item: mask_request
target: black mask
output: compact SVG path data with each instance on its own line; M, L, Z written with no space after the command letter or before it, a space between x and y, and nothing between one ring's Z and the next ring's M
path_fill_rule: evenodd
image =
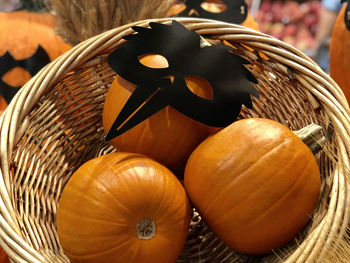
M247 5L244 0L220 0L226 5L226 9L223 12L217 13L210 12L202 8L201 4L205 2L204 0L179 0L186 5L186 9L180 13L175 16L189 17L197 16L201 18L213 19L229 23L240 24L246 19L247 15ZM191 13L191 10L193 10L196 12Z
M21 60L17 60L13 58L11 54L7 52L2 56L0 58L0 94L3 96L7 103L9 103L18 91L20 87L13 87L9 85L3 81L3 77L7 72L16 67L22 68L26 70L33 76L43 67L50 62L50 58L43 48L39 44L39 46L34 55L26 59Z
M341 0L341 3L343 3L347 2L347 6L345 11L344 20L347 28L350 32L350 0Z
M108 59L109 64L114 71L125 79L137 85L137 87L116 119L108 133L106 140L110 140L120 135L154 114L169 105L185 115L204 124L216 127L223 127L232 123L237 117L241 109L242 103L248 107L252 107L251 94L258 97L258 92L250 82L258 83L250 72L244 66L248 61L230 52L231 47L222 44L213 46L201 47L200 36L195 32L189 30L180 23L173 21L171 26L158 23L150 23L150 28L132 27L137 33L123 37L128 40L111 53ZM213 99L204 99L194 94L187 88L185 76L198 76L208 81L213 89ZM138 57L147 54L159 54L166 58L169 64L168 68L156 69L147 67L140 63ZM136 113L119 129L118 128L132 113ZM147 101L140 109L136 111L145 101ZM172 82L170 76L174 76Z

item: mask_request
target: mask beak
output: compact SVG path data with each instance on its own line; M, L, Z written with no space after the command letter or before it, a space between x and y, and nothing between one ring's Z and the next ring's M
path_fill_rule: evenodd
M165 107L169 105L169 97L166 91L157 87L153 88L147 87L140 87L139 85L128 100L107 134L105 141L108 141L124 133L140 123L153 115ZM161 84L172 85L171 80L169 79L163 79Z

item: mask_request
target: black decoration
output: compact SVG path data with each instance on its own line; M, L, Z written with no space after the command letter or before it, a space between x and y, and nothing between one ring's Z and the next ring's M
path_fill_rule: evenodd
M33 76L43 67L50 62L50 58L43 48L39 45L35 53L30 57L26 59L21 60L17 60L13 58L11 54L7 51L4 55L0 57L0 94L3 96L7 103L9 103L18 91L20 87L13 87L9 85L3 81L3 77L7 72L16 67L22 68L26 70Z
M202 8L201 4L206 1L202 0L179 0L186 5L186 9L178 14L177 16L189 17L197 16L203 18L212 19L221 21L229 23L240 24L246 19L248 11L247 5L244 0L221 0L226 6L226 10L220 13L216 13L210 12ZM191 12L191 10L195 10L195 12Z
M235 121L241 109L242 103L248 107L252 107L250 93L257 97L260 95L249 81L257 83L256 79L244 66L248 61L230 52L231 47L221 44L213 46L201 47L200 36L195 32L189 30L177 21L173 21L171 26L158 23L150 23L150 28L138 27L132 27L137 33L124 37L127 41L115 49L108 58L109 64L114 71L125 79L137 85L136 89L128 100L107 134L106 141L120 135L154 114L163 108L169 105L190 118L214 127L224 127ZM185 76L198 76L205 79L210 83L213 90L213 99L205 99L197 96L188 89L185 80ZM140 63L138 57L146 54L159 54L167 59L169 67L160 69L149 68ZM134 112L134 114L122 127L118 127L127 120ZM137 111L136 110L144 103L142 107ZM174 78L172 82L170 75Z
M347 4L344 17L345 24L348 30L350 31L350 0L341 0L341 3L343 3L347 2Z

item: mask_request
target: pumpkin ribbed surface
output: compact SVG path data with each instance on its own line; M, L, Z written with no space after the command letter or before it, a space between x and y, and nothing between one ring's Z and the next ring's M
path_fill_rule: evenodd
M198 144L206 138L209 133L216 131L207 126L202 124L189 118L168 106L123 134L110 141L118 150L126 152L132 152L144 154L163 164L176 173L181 174L183 170L188 157ZM135 85L118 76L117 76L110 87L105 100L103 112L103 126L106 133L108 132L114 121L131 95L135 88ZM201 97L207 98L212 96L212 90L210 85L205 81L197 77L192 77L187 79L187 84L191 91ZM145 65L156 68L166 66L163 57L158 55L149 55L142 58L141 62Z
M180 182L167 168L156 162L141 155L118 152L98 157L83 164L73 175L66 186L60 199L57 217L57 227L59 239L65 253L72 262L97 263L124 262L137 263L158 263L175 262L184 246L187 237L190 218L189 203L184 189Z
M319 196L320 186L320 174L315 158L308 148L294 133L284 126L272 120L251 118L238 121L212 136L199 145L190 157L185 170L185 186L190 199L208 224L217 235L221 239L232 248L240 252L257 254L264 253L281 246L292 239L305 225L312 214Z
M330 73L331 77L335 80L344 93L344 94L349 104L350 102L350 76L348 73L350 66L350 31L346 27L344 19L347 4L345 4L339 13L332 31L330 46L329 55L329 65Z

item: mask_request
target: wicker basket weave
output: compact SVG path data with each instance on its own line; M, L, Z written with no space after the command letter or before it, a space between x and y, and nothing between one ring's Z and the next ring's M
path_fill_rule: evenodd
M84 162L93 157L113 151L111 147L103 141L102 112L105 95L115 75L106 62L108 54L124 41L121 36L132 33L131 25L148 26L149 21L170 23L171 19L141 21L111 30L81 43L45 67L20 90L0 119L1 138L0 151L0 244L9 255L13 262L69 262L60 246L56 231L55 218L60 194L73 172ZM257 86L261 99L253 99L254 107L251 111L244 107L239 118L254 117L265 117L279 121L294 131L314 122L322 126L329 139L322 152L316 155L322 177L322 188L318 206L309 224L295 240L274 253L262 256L251 256L239 254L225 246L205 225L198 214L194 213L187 244L177 262L209 262L222 263L245 262L321 262L332 246L336 246L344 233L349 220L350 203L349 186L350 125L349 108L344 96L336 83L305 55L291 46L269 36L241 26L201 19L178 18L177 20L209 40L227 40L236 47L235 52L253 63L249 68L259 82Z

